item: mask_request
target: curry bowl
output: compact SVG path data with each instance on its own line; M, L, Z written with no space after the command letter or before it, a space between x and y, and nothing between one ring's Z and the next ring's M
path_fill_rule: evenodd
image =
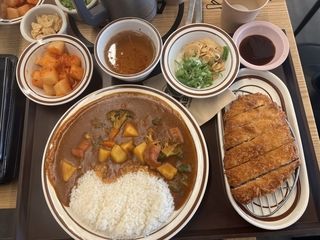
M52 214L63 229L74 239L139 239L143 236L147 239L159 239L172 237L184 227L194 214L199 206L206 188L209 167L207 147L202 132L194 118L184 106L163 92L148 87L129 84L105 88L92 93L76 103L60 118L50 135L44 151L41 172L42 186L47 204Z
M223 30L213 25L201 23L197 23L184 26L178 29L170 35L164 44L163 51L160 61L162 71L165 79L170 86L178 92L184 95L195 98L206 98L214 96L226 90L232 83L236 77L239 70L240 63L238 50L232 38Z
M79 96L86 88L91 80L93 69L93 61L90 53L86 46L79 40L71 36L62 34L46 36L39 41L33 42L25 49L19 58L16 70L17 82L23 94L31 100L39 104L48 106L59 105L69 102Z
M161 36L157 29L149 22L139 18L127 17L115 20L104 27L99 33L96 39L94 46L95 59L103 72L116 78L128 82L135 82L144 80L153 70L159 61L162 49L162 41Z

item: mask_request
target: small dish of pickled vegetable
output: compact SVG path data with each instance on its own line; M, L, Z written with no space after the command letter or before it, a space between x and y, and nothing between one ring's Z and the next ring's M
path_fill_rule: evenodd
M176 91L184 95L195 98L205 98L214 96L222 92L229 87L237 75L240 63L238 49L230 36L220 28L209 24L198 23L185 26L177 30L172 34L168 38L164 45L162 57L160 61L163 74L168 84Z
M93 61L89 51L85 45L79 40L68 35L58 34L43 37L41 41L35 41L28 46L21 55L18 62L16 72L18 85L27 98L35 102L44 105L59 105L71 101L81 94L86 88L90 82L93 70Z

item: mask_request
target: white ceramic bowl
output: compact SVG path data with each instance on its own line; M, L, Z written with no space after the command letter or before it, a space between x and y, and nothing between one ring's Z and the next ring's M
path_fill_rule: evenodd
M60 30L56 33L59 34L65 34L67 31L67 20L64 12L56 6L51 4L42 4L42 5L34 7L26 13L22 19L20 26L20 31L25 40L29 41L27 42L33 42L38 40L34 39L31 34L31 26L32 22L36 22L36 20L37 16L46 15L53 15L57 14L61 19L62 20L62 24Z
M237 29L233 36L233 38L238 48L239 48L241 43L246 37L254 35L260 35L265 37L272 41L275 48L275 55L271 61L263 65L256 65L251 63L247 61L242 57L240 52L240 59L241 63L248 68L256 70L271 70L281 65L286 59L289 53L289 43L287 38L284 32L277 26L269 22L261 21L254 21L243 25Z
M63 5L60 1L61 0L55 0L55 4L63 11L68 14L69 14L77 18L77 19L81 19L80 18L78 14L76 9L69 9ZM95 6L98 1L99 0L91 0L91 1L87 6L88 9L93 8L91 7ZM69 0L71 1L73 0Z
M61 138L76 121L77 117L93 111L101 115L101 119L105 117L105 112L100 109L97 112L97 107L102 105L109 106L110 102L117 101L118 96L134 96L138 99L144 98L155 101L169 109L181 119L189 130L196 151L197 159L197 163L195 167L196 175L190 194L186 201L179 209L174 211L170 218L160 228L145 237L132 238L135 239L154 240L159 239L170 239L186 225L195 213L199 206L204 195L208 179L209 167L209 158L206 143L204 137L198 124L189 111L177 101L163 92L149 87L130 84L125 84L101 89L88 95L69 108L56 124L49 137L44 151L41 170L41 175L42 187L46 202L52 214L62 228L74 239L106 240L112 238L105 233L97 230L80 220L70 208L65 206L60 202L57 194L48 176L48 162L52 155L60 144L55 144L62 140ZM142 107L146 107L139 101ZM149 216L146 211L145 216Z
M162 56L160 62L163 75L168 84L176 91L186 96L194 98L206 98L214 96L224 91L232 84L238 73L240 64L238 49L230 36L223 30L213 25L201 23L187 25L178 29L173 33L169 37L164 44ZM175 75L178 66L176 62L182 50L185 45L194 41L200 40L205 38L210 38L216 42L221 46L227 46L229 50L228 58L225 63L225 70L220 73L218 78L214 80L211 86L204 88L193 88L185 85L178 80Z
M17 65L16 71L17 81L20 88L24 95L33 101L39 104L51 106L56 105L60 105L68 102L74 99L78 96L85 90L89 83L91 79L93 70L93 61L90 53L86 46L79 40L71 36L62 34L60 35L53 35L44 37L41 41L37 41L32 43L24 50L19 59ZM73 90L64 96L50 96L45 93L43 89L37 87L32 84L32 79L31 75L33 71L41 68L37 65L35 63L38 57L42 55L46 49L47 44L54 41L63 41L67 50L69 54L77 55L81 61L81 66L84 70L82 79Z
M24 16L20 16L16 18L10 19L6 18L2 18L0 15L0 25L9 25L16 24L20 23L23 17ZM32 8L31 8L26 12L28 12L35 7L40 5L45 1L43 0L38 0L37 5L36 3L33 7L33 4L32 6L31 4ZM1 1L1 5L3 3L5 6L4 2L6 1ZM26 0L24 0L25 4L28 4ZM24 1L20 1L20 5L21 3L22 2Z
M156 66L159 61L161 55L162 47L163 46L161 36L157 29L153 25L147 21L139 18L127 17L129 18L122 18L114 21L105 26L100 32L97 37L94 46L94 53L96 60L98 64L105 73L114 77L121 80L129 82L135 82L140 81L146 78L152 71ZM152 61L149 66L142 71L134 74L121 74L114 71L106 64L105 53L105 48L110 39L123 31L133 31L143 33L149 37L152 41L155 48L155 55Z

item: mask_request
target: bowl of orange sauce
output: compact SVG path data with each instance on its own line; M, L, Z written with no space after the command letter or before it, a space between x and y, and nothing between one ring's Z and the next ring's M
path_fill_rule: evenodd
M162 41L161 36L157 29L149 22L139 18L129 17L115 20L107 25L99 32L94 45L94 54L98 64L104 73L121 80L129 82L135 82L143 80L151 73L158 63L159 61L162 49Z

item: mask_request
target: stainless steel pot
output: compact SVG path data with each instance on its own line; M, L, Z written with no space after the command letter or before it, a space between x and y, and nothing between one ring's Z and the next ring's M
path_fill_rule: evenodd
M94 7L88 10L83 0L73 0L75 6L80 17L82 18L84 22L90 25L97 26L102 24L105 22L114 20L119 18L126 17L136 17L151 21L157 13L158 5L157 0L102 0ZM164 1L161 2L164 4Z

